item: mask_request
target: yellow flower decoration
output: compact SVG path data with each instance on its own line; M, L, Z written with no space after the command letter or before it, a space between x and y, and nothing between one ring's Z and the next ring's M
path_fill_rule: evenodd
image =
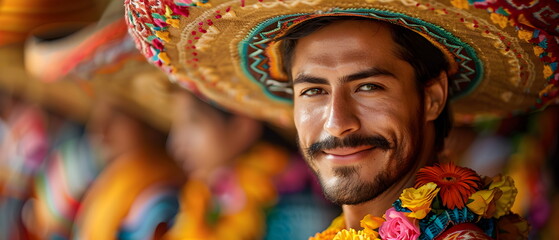
M502 192L502 196L497 200L496 211L494 217L499 218L509 213L512 206L513 206L517 192L517 190L514 184L514 180L509 176L498 175L493 178L493 182L490 184L489 189L499 188Z
M344 229L336 234L336 236L332 239L335 240L375 240L362 231L357 231L353 229L347 230Z
M457 8L462 9L467 9L465 10L469 9L469 5L468 0L451 0L451 4Z
M202 1L198 0L193 0L193 4L194 3L197 5L195 6L202 7L210 7L212 6L211 3L207 2L208 3L203 3Z
M527 41L525 42L529 42L533 37L533 32L525 30L519 30L518 33L518 37L521 39Z
M170 42L170 36L169 32L165 31L156 31L155 34L156 36L166 42Z
M334 238L338 233L341 230L339 229L330 229L330 228L320 233L316 233L315 236L309 238L309 240L330 240Z
M507 26L509 19L507 17L500 14L495 13L491 13L490 16L491 21L496 24L498 24L501 28L505 28Z
M170 60L168 56L165 52L162 52L158 54L158 57L163 63L168 64L170 63Z
M406 207L412 211L412 213L408 214L408 217L412 217L418 219L422 219L430 212L431 208L431 204L433 200L437 195L440 190L435 183L430 182L416 189L414 188L408 188L404 190L399 199L402 201L402 207Z
M165 9L165 17L167 18L171 18L173 13L172 9L168 6L166 6Z
M552 73L553 75L553 71L549 65L545 65L544 68L544 72L543 70L544 76L544 78L548 78L551 77Z
M237 169L240 184L246 192L252 196L255 201L260 204L268 202L272 203L276 201L278 196L278 193L274 185L273 181L266 176L260 172L256 172L252 170L248 169Z
M166 23L170 24L172 27L177 28L179 27L179 23L180 23L179 19L175 19L169 18L166 20Z
M497 200L502 196L502 192L499 188L495 188L491 190L482 190L475 193L470 196L467 206L471 211L480 216L484 218L491 218L494 214L496 210L496 204Z
M533 46L534 54L537 56L539 56L545 51L542 47L536 46L534 48Z
M382 225L382 223L386 221L383 218L379 217L374 217L369 214L368 214L360 221L360 225L363 229L363 232L367 234L371 237L374 238L378 238L379 235L378 232L374 230L377 229Z
M343 214L334 219L331 224L328 228L329 229L341 229L345 228L345 220Z

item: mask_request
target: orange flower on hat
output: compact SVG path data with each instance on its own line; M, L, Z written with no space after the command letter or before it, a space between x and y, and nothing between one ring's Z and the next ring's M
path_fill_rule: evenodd
M442 199L443 205L449 209L453 209L457 207L460 209L464 208L469 196L479 190L481 183L481 178L476 172L471 169L457 166L452 163L445 164L437 164L434 166L421 168L418 172L416 180L415 189L430 182L435 183L440 189L439 193Z

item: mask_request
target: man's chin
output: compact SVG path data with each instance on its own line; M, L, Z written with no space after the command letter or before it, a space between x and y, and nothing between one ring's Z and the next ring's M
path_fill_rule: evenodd
M361 183L357 184L349 179L339 180L335 181L330 180L330 184L322 184L324 193L326 198L330 201L338 205L355 205L363 203L372 200L378 196L378 194L373 196L370 191L373 186L369 183L365 183L358 181L356 181Z
M359 178L359 174L351 174L344 176L339 176L328 179L320 179L321 184L325 197L332 202L338 205L358 205L375 199L387 191L389 187L395 183L398 180L390 177L386 172L382 172L373 179L368 181Z

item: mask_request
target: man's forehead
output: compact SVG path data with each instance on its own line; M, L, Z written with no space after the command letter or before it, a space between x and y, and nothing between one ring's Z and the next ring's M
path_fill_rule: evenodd
M393 41L389 30L385 26L382 30L379 24L373 21L346 20L339 22L333 23L299 40L295 48L293 70L297 71L302 69L296 70L297 66L302 64L306 66L311 66L315 64L326 67L334 67L343 65L359 63L369 65L366 67L371 67L380 64L389 59L396 58L396 45Z
M323 27L308 35L299 39L295 50L314 48L313 50L317 52L328 52L336 49L321 48L326 45L331 47L342 48L347 52L357 55L363 55L358 48L364 45L368 45L373 47L382 41L389 43L393 43L391 33L388 27L372 21L364 20L343 20L345 21L335 22Z
M305 52L300 51L301 55L307 65L316 63L325 66L334 67L343 64L349 64L352 62L371 62L371 56L370 52L360 51L356 49L339 49L345 51L337 51L336 58L332 58L332 53L333 49L326 49L322 48L315 52L303 51Z
M325 25L314 28L312 33L308 34L308 36L302 37L300 40L314 36L315 38L332 39L342 39L346 37L345 34L351 31L355 31L369 37L378 37L377 34L385 34L389 32L389 24L377 21L368 19L358 20L353 20L341 19L338 21L334 21Z

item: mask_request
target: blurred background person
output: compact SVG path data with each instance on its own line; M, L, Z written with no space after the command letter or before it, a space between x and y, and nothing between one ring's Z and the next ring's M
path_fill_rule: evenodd
M29 234L23 225L23 220L21 216L25 201L31 196L31 184L37 170L42 163L46 155L49 146L48 141L47 126L46 117L40 108L20 98L4 95L2 101L7 101L3 107L3 113L5 114L2 119L3 131L0 142L0 239L29 239Z
M23 212L25 208L25 203L33 193L32 186L33 179L42 165L52 145L51 136L55 134L58 129L55 125L50 113L46 112L41 108L55 104L59 98L50 99L46 102L38 102L40 85L35 81L30 80L23 67L23 44L33 30L42 25L57 22L80 22L84 23L95 21L99 16L106 1L89 0L81 1L57 0L6 0L0 2L0 91L2 119L2 129L0 133L0 239L33 239L32 234L24 226Z
M310 234L328 225L327 219L339 213L338 209L324 201L317 187L315 178L309 170L293 145L286 140L294 137L289 131L276 129L267 124L243 115L228 112L205 102L183 89L176 89L174 95L174 115L169 146L175 158L190 177L183 189L181 203L181 211L171 232L164 239L304 239Z
M137 102L130 102L130 94L144 99L140 101L153 99L148 92L153 91L158 79L165 80L158 72L150 72L150 67L139 64L121 71L130 71L121 79L111 79L117 81L127 81L129 86L120 85L115 92L108 90L104 93L99 93L89 128L91 134L107 161L107 166L100 174L86 194L82 206L78 212L76 226L73 232L73 239L156 239L156 235L165 232L178 210L178 191L184 180L183 173L168 155L165 148L166 132L145 118L162 117L154 112L138 106ZM139 81L143 88L133 87ZM146 117L139 117L140 113Z
M87 137L72 141L62 141L49 158L49 162L37 176L35 183L35 198L26 213L29 217L28 223L40 239L152 239L164 232L178 210L177 192L184 179L183 173L166 153L165 145L169 122L168 112L165 108L165 92L169 83L163 74L147 63L134 47L134 43L128 36L123 19L122 2L113 1L101 21L67 36L45 41L34 41L27 45L26 60L28 72L46 82L46 86L65 84L79 86L78 93L89 97L93 104L88 120ZM64 25L54 25L41 29L45 36L60 31L56 26L67 27ZM50 68L41 62L57 63ZM56 54L43 54L55 50Z

